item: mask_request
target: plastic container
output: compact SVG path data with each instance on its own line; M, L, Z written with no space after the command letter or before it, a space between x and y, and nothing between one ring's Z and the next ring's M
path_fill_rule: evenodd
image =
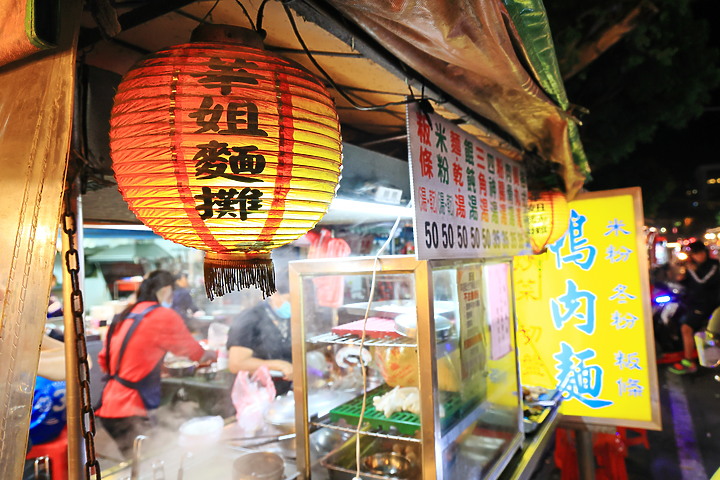
M215 350L226 347L230 327L228 325L217 322L214 322L209 325L208 330L208 348Z
M218 354L216 364L217 370L221 371L228 369L228 362L229 358L228 355L228 351L226 347L222 347L217 350Z
M711 368L717 367L720 361L720 340L708 332L703 331L695 333L694 337L698 355L698 359L701 366Z

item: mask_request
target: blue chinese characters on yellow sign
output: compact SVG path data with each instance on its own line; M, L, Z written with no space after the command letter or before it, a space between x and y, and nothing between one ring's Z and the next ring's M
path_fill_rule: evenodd
M649 301L647 261L644 250L639 188L579 195L570 205L571 213L567 232L541 255L517 258L514 267L515 296L518 318L518 344L523 384L561 389L565 399L563 412L570 421L647 428L659 428L657 385Z

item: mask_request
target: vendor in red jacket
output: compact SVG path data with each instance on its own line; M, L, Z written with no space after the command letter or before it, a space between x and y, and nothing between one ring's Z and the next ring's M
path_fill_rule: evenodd
M99 355L99 364L107 375L108 381L103 391L101 405L95 414L102 419L103 425L125 456L130 457L135 436L142 434L148 435L154 423L153 412L160 404L160 370L164 356L168 351L201 363L215 359L215 352L205 350L191 335L181 317L170 308L175 280L174 276L167 271L157 270L149 274L138 289L136 303L129 305L110 326L104 347Z

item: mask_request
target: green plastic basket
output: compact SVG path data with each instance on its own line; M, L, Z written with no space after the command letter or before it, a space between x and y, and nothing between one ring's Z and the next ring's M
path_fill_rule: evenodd
M383 385L368 392L365 414L362 420L372 428L387 432L394 427L401 435L413 436L420 428L420 415L408 412L395 412L388 418L381 412L377 411L373 405L373 397L382 395L391 390L389 386ZM357 425L362 408L362 395L331 410L330 415L331 422L336 423L341 419L352 425ZM459 394L449 394L447 400L442 404L446 414L441 423L444 427L450 423L461 409L462 405Z

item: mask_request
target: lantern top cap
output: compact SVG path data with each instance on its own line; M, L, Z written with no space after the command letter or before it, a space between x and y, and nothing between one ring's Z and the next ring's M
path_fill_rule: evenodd
M247 46L253 48L264 50L264 44L261 36L257 31L246 28L231 25L217 24L202 24L193 30L190 40L192 42L213 42Z

